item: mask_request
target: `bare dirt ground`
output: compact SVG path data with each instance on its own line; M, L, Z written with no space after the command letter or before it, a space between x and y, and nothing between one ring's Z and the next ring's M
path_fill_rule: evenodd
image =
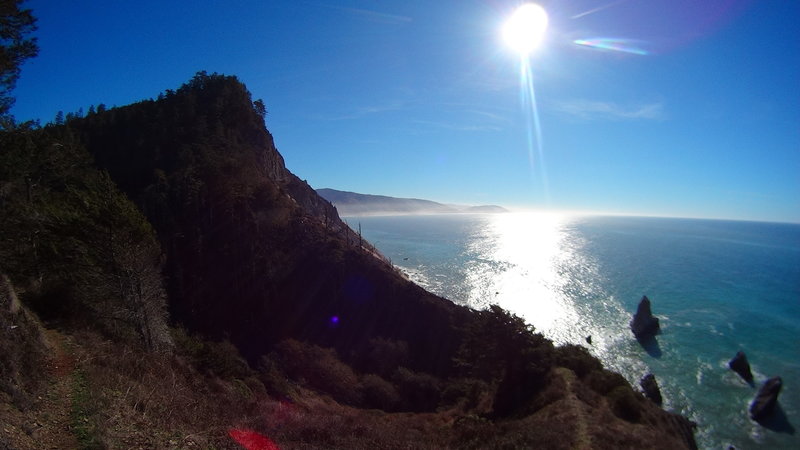
M0 449L32 450L45 449L64 449L79 448L79 443L73 430L73 377L76 366L76 347L70 338L54 330L46 330L46 336L51 352L47 362L44 386L35 393L25 405L17 405L5 394L0 395Z

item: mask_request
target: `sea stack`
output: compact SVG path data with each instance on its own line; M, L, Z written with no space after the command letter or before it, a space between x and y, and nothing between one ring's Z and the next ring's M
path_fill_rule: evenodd
M640 385L643 390L645 396L651 400L659 406L661 406L663 402L662 396L659 387L653 374L646 374L640 381Z
M636 312L630 324L631 329L636 338L641 341L654 337L660 330L659 319L653 316L651 310L650 301L647 296L643 296L639 304Z
M749 410L751 418L756 421L760 421L769 417L774 410L777 403L778 396L782 387L782 379L779 377L774 377L767 380L758 392L751 404Z
M749 363L744 352L742 351L738 351L734 358L730 360L728 364L729 368L738 374L746 381L752 384L754 379L751 370Z

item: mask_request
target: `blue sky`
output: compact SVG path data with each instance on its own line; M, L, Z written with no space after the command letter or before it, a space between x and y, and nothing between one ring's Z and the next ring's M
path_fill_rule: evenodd
M38 18L40 55L26 63L16 89L16 118L51 120L60 109L67 113L92 104L124 105L177 87L200 70L237 75L268 108L267 125L290 169L313 186L463 204L493 203L510 207L639 214L800 222L800 26L800 2L792 0L728 1L661 0L541 1L551 20L544 43L530 59L541 127L541 157L534 142L532 160L528 138L533 123L521 100L520 58L501 41L501 25L521 2L515 0L359 1L69 1L30 0L26 4ZM606 50L574 43L580 41L612 43L629 51Z

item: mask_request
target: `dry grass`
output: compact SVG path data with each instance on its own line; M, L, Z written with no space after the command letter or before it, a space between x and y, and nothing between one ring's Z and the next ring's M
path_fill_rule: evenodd
M55 394L49 399L51 407L61 400L72 408L66 415L78 446L85 448L241 448L229 435L230 430L251 430L270 439L282 449L394 449L595 448L680 448L679 443L664 413L643 400L638 423L631 423L615 415L615 395L603 396L568 369L551 370L546 388L539 393L530 405L530 414L515 419L492 421L474 413L491 411L491 388L473 380L452 380L448 384L459 393L452 405L429 413L391 412L343 404L314 387L289 377L273 366L273 376L282 378L290 395L281 400L269 396L253 370L239 366L237 353L222 355L223 361L198 363L190 354L211 358L215 351L194 353L190 350L220 345L191 338L189 348L178 346L176 354L150 353L115 344L92 332L80 332L60 339L69 343L70 361L58 362L69 391L64 395ZM380 377L357 374L356 384L374 384L375 389L383 391L395 386ZM35 443L23 435L10 443L19 449L36 448ZM49 404L45 400L39 408L47 409ZM12 431L19 434L22 428L15 426ZM230 367L238 367L233 376Z
M119 448L213 447L218 448L238 448L226 434L232 426L250 426L258 415L257 403L265 396L263 386L254 378L238 378L222 379L213 374L200 372L181 355L149 353L118 346L91 333L83 333L78 337L84 349L91 348L91 352L84 352L79 364L87 381L88 395L95 407L89 418L95 425L95 439L106 447Z
M12 402L18 409L23 410L30 408L33 396L40 388L43 382L43 375L48 351L41 324L36 316L20 304L15 291L9 280L4 274L0 273L0 391L10 396Z
M296 341L283 342L264 362L261 372L253 371L228 342L210 342L173 329L175 351L168 353L145 352L142 347L112 342L93 331L74 331L69 335L51 329L50 375L38 380L45 394L24 413L9 393L0 393L3 406L0 416L10 427L0 444L31 450L42 444L80 448L242 448L231 438L231 430L249 430L271 439L282 449L330 449L555 448L680 448L681 423L634 392L619 376L596 368L582 353L567 349L560 359L571 367L551 369L544 380L544 386L523 409L527 412L505 420L487 420L497 386L472 378L443 380L399 367L391 377L357 372L337 358L335 351ZM41 329L33 315L21 316L19 310L14 317L32 321L29 335L19 345L32 345L29 361L41 361L48 348L41 346ZM32 367L24 361L5 366L15 368L18 379ZM0 356L25 357L2 345ZM391 412L406 409L418 412Z

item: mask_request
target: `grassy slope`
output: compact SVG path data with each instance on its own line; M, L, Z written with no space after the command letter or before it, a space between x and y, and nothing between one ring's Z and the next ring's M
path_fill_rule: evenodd
M280 399L268 395L261 380L266 377L237 364L234 352L227 352L220 361L199 358L195 346L209 344L178 333L176 354L156 354L120 347L92 332L46 330L51 349L46 359L48 370L33 394L36 399L22 412L5 396L0 411L5 443L13 448L240 448L228 434L233 429L255 430L285 449L337 448L360 449L383 448L681 448L681 443L670 430L670 423L655 427L647 424L667 420L656 407L637 396L635 401L642 404L643 419L638 425L621 419L614 412L609 399L592 390L570 370L556 367L550 374L546 389L537 397L536 413L494 422L479 415L487 410L487 402L470 410L461 403L427 413L394 413L345 405L297 380L287 380L288 396Z

